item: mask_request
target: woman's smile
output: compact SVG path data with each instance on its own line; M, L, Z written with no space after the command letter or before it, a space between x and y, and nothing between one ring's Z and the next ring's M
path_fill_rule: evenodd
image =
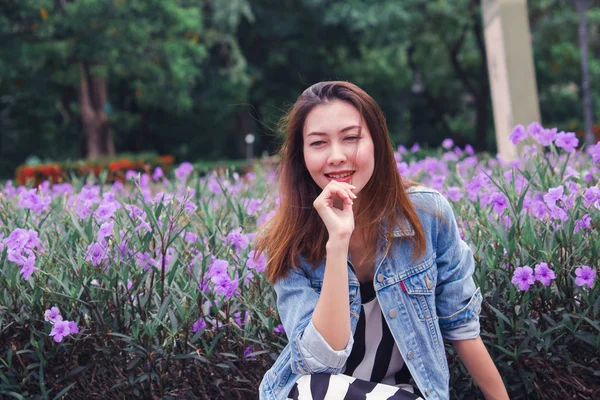
M306 167L312 178L321 189L325 188L331 181L349 183L357 187L353 192L356 194L365 187L371 178L374 170L374 147L371 135L359 111L352 104L342 101L334 101L314 107L306 117L303 134L304 143L303 152Z

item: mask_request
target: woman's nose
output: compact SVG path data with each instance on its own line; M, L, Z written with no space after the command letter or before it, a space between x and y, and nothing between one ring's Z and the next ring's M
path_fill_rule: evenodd
M332 165L343 164L347 159L346 155L342 147L343 146L336 145L331 146L331 151L328 158L328 163Z

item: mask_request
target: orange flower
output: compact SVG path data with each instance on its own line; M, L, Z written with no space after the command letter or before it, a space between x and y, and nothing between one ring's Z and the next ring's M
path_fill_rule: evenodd
M117 161L113 161L109 163L109 171L114 172L119 171L121 168L121 166Z
M164 164L173 164L174 162L174 157L171 155L166 155L158 157L158 162Z

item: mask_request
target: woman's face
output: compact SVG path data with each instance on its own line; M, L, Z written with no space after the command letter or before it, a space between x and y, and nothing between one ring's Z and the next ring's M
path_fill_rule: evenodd
M303 131L303 152L306 167L315 183L322 189L333 180L344 182L356 186L355 195L364 188L373 174L374 168L374 147L371 135L358 110L351 103L335 100L334 101L314 107L307 116Z

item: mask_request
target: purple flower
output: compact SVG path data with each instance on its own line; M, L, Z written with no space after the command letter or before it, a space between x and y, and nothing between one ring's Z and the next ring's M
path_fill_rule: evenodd
M204 293L208 292L210 289L208 282L206 279L202 279L198 284L198 287L201 292Z
M491 203L495 212L499 215L503 215L502 214L507 207L508 209L508 202L504 194L499 192L495 192L491 197Z
M152 176L153 181L157 181L164 176L163 170L162 170L160 166L157 166L154 171L153 175Z
M578 178L580 177L580 173L572 167L571 166L567 166L565 170L564 179L568 179L572 177ZM573 183L575 182L570 182Z
M562 197L564 192L564 188L563 186L559 186L559 187L549 189L547 194L544 195L544 202L550 207L556 206L555 205L556 201L560 200Z
M62 317L58 308L58 307L55 306L45 311L44 316L45 321L53 324L58 321L62 321Z
M407 176L409 173L409 168L407 163L405 162L399 162L401 163L396 163L398 171L401 176Z
M26 282L34 272L40 268L35 267L35 263L36 259L34 255L30 254L27 258L24 264L23 264L20 272L23 277L23 278Z
M453 202L457 202L458 201L463 197L463 194L459 187L454 186L452 186L448 188L447 193L448 198Z
M255 275L251 272L248 272L245 277L244 280L244 285L248 285L254 276Z
M208 181L208 182L207 186L212 193L218 194L222 193L222 189L214 175L211 175Z
M284 328L282 324L279 324L278 326L274 328L273 332L278 333L283 333L285 332Z
M549 146L553 143L557 136L557 131L556 127L551 129L543 129L539 134L537 137L538 142L544 146Z
M467 194L470 200L475 201L480 193L481 189L485 187L489 182L489 178L485 174L481 173L471 179L471 180L466 186Z
M188 200L187 200L184 205L184 207L185 211L189 214L193 214L197 207L192 201Z
M554 271L549 268L547 263L542 262L535 266L535 279L541 282L545 286L550 285L551 281L556 278Z
M220 294L225 296L225 298L229 298L235 294L238 287L238 279L230 279L227 274L219 274L211 277L211 279L214 285L214 289L215 293Z
M148 174L144 173L140 176L140 181L139 183L140 187L145 189L149 188L150 182L150 178Z
M106 237L114 237L113 231L114 227L114 223L112 222L106 222L101 225L101 226L98 232L98 238L99 242L104 242L104 241Z
M68 326L70 333L71 334L75 334L79 333L79 329L77 325L74 321L66 321L68 322Z
M590 289L592 289L596 274L596 270L593 269L588 266L584 265L585 266L578 267L575 272L576 276L575 284L578 286L583 286L587 284Z
M263 225L272 218L275 214L275 210L271 210L262 214L258 219L257 222L257 226L259 227Z
M246 311L244 314L244 318L242 321L241 316L242 312L236 312L234 315L235 321L237 325L240 326L240 327L248 323L249 317L250 317L249 312Z
M189 175L193 172L193 167L191 163L187 162L183 162L175 171L175 175L178 179L182 181L186 180Z
M95 266L101 265L103 261L107 259L106 249L99 243L95 242L88 246L86 257L86 261L91 262Z
M420 150L420 147L418 143L414 143L410 150L412 153L416 152Z
M29 209L38 214L42 212L50 209L51 196L39 196L36 194L37 190L35 189L25 190L21 195L21 199L19 205L24 208Z
M150 225L141 217L139 217L139 221L140 221L139 225L136 226L135 231L138 232L142 230L146 230L146 232L152 232L152 229Z
M248 259L246 264L248 268L253 269L260 273L264 272L266 265L266 258L264 254L260 253L256 261L254 261L255 253L253 249L248 255Z
M246 206L246 211L248 215L254 215L259 209L261 205L263 200L259 199L253 199L255 198L251 199L250 199Z
M515 145L519 142L527 138L528 135L523 125L519 124L514 129L511 134L509 138L514 145Z
M138 174L138 172L134 170L127 170L125 176L126 180L132 180L137 178Z
M23 229L17 228L10 234L8 238L4 239L4 243L7 247L9 251L17 251L21 250L25 248L30 239L30 235L29 232Z
M529 124L527 128L528 133L537 139L537 138L541 133L543 131L543 127L537 122L532 122L534 123Z
M108 220L113 217L115 210L116 212L116 207L111 203L105 203L100 205L94 214L95 217L98 222L103 222Z
M248 346L245 350L243 356L245 357L243 358L248 358L252 359L256 357L254 356L250 356L251 353L253 353L252 347L250 346Z
M591 223L591 219L589 214L585 214L583 217L575 222L574 234L575 234L581 230L586 229L590 229L592 228Z
M574 152L579 142L574 133L570 133L560 132L557 136L555 143L556 146L563 149L568 152Z
M129 213L129 217L132 219L136 219L136 218L144 215L144 213L140 208L136 206L131 204L127 204L126 206L125 204L125 208Z
M205 318L199 318L192 326L192 332L197 332L206 328L206 323L204 319Z
M518 267L515 271L511 281L514 284L519 287L520 290L525 291L529 289L531 285L535 283L535 279L532 268L528 266L524 266L522 267Z
M198 237L197 235L189 231L185 233L185 235L184 240L189 243L196 243L198 239Z
M249 243L247 237L241 233L241 228L238 228L233 230L227 235L227 239L228 243L234 246L239 253L242 249L247 249Z
M56 321L53 326L51 332L49 336L53 337L54 341L58 343L62 341L64 337L69 335L71 333L68 321L64 321L60 320L62 321Z
M211 277L219 275L227 275L228 273L228 262L224 260L219 259L215 259L210 265L208 269L207 276Z
M600 205L597 203L600 203L600 188L599 188L595 186L588 188L585 190L583 195L584 199L584 205L589 208L591 206L589 205L593 205L597 208L600 208Z
M448 138L445 138L442 143L442 147L447 150L453 147L454 143L452 139Z
M560 220L564 222L568 221L568 215L566 211L562 208L557 206L552 206L554 207L549 207L550 209L550 214L551 218Z

